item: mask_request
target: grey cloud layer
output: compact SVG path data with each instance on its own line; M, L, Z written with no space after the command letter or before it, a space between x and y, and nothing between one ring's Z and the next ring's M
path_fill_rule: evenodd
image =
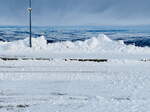
M32 0L33 2L33 14L34 24L37 25L86 25L91 24L91 25L112 24L149 24L150 22L149 20L150 16L149 9L150 11L150 5L149 7L150 1L148 0ZM0 24L3 25L8 24L12 25L19 24L27 24L28 14L26 10L28 6L28 0L0 0L1 1L0 8L0 15L1 13Z

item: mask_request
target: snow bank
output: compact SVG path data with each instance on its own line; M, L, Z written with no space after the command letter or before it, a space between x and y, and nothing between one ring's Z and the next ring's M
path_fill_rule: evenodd
M42 36L38 38L33 38L33 47L31 48L27 47L30 45L28 45L29 43L28 38L24 40L21 40L13 42L0 42L0 51L1 51L0 55L4 55L3 54L7 55L14 54L14 55L23 54L23 55L30 54L36 55L37 53L42 55L46 54L50 56L54 53L60 53L58 54L69 53L77 53L83 55L85 55L82 53L93 53L97 54L102 53L132 53L130 54L138 53L142 53L140 54L146 53L150 54L150 48L146 47L142 48L143 47L137 47L133 45L125 45L123 41L114 41L110 39L110 38L103 34L101 34L96 37L91 37L93 38L83 41L79 41L73 42L69 41L53 43L47 44L47 42L44 36Z
M28 38L24 40L21 40L13 42L1 42L0 45L0 50L6 50L13 51L17 52L17 50L22 50L29 49L29 39ZM47 43L46 45L47 42L44 36L42 36L38 38L34 38L32 39L33 43L33 49L32 47L33 50L38 49L42 49L47 47Z

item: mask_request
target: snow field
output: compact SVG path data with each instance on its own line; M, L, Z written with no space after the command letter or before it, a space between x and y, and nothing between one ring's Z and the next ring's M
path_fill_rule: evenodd
M75 111L81 112L85 111L90 112L94 111L99 112L110 112L108 111L117 112L140 112L142 111L147 112L150 108L149 104L150 102L149 86L150 84L150 68L149 70L150 63L148 62L125 60L112 60L108 62L101 63L87 62L79 62L58 60L48 61L23 61L20 60L16 61L0 61L0 112L17 112L15 111L23 112L32 112L30 111L42 112L40 111L49 112L50 110L53 112L77 112Z

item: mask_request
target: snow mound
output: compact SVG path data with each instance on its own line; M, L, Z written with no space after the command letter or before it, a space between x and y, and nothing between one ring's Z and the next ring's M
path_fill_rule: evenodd
M76 52L80 51L83 52L81 51L90 52L126 52L130 53L139 52L149 52L150 50L150 48L144 47L146 48L138 47L137 47L133 45L125 45L123 41L114 41L110 39L110 38L103 34L101 34L96 37L91 37L93 38L84 41L70 42L70 41L58 43L53 43L48 45L50 49L51 48L52 48L56 50L60 49L59 50L61 51L62 49L63 52L68 51L70 50L74 52L76 51Z
M30 49L29 46L29 38L26 39L12 42L1 42L0 45L0 50L11 51L16 51L17 52L19 50L23 50ZM43 49L47 47L47 42L44 36L43 36L36 38L32 38L32 49L34 50L38 50Z
M10 53L14 55L22 54L24 55L28 54L37 55L37 53L42 55L46 54L49 56L50 56L54 53L62 53L60 54L66 53L64 54L68 53L68 54L72 53L76 54L77 53L83 55L85 54L83 53L93 53L97 54L102 53L100 54L107 53L129 53L150 53L150 48L146 47L145 48L139 47L137 47L133 45L125 45L123 41L114 41L110 39L110 38L103 34L101 34L96 37L91 37L93 38L83 41L79 41L73 42L69 41L53 43L47 44L47 41L44 36L38 37L39 38L34 38L32 39L33 47L31 48L29 48L29 39L21 40L13 42L0 42L0 48L1 52L0 55L9 55Z

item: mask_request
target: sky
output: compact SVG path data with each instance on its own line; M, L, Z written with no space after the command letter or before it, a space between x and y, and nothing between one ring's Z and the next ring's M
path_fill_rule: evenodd
M150 0L32 0L32 4L33 12L32 17L33 21L33 25L44 26L63 25L67 26L68 25L135 25L150 24ZM0 0L0 16L1 14L0 21L0 25L28 25L28 10L27 12L28 4L28 0Z

